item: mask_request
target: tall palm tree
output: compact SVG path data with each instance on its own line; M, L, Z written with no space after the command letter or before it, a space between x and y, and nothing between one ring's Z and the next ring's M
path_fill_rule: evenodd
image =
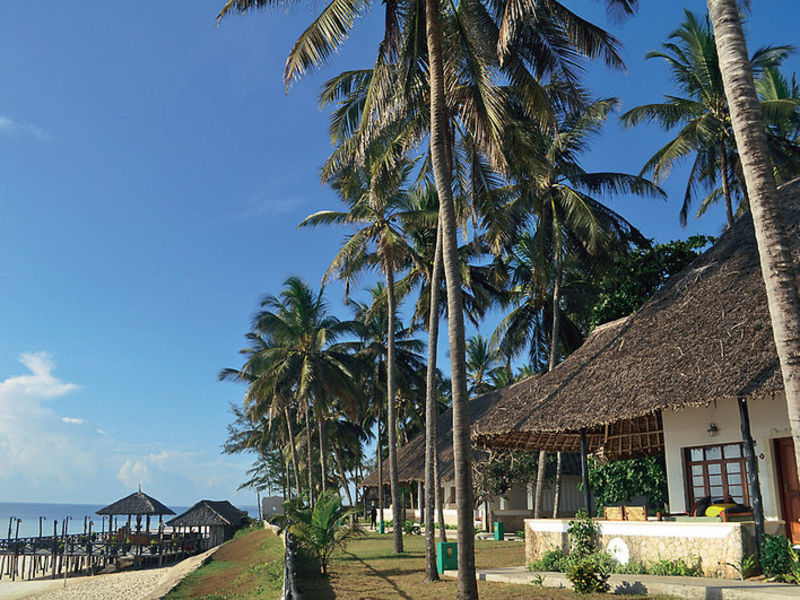
M349 205L349 211L321 211L306 218L299 226L313 226L327 224L358 225L359 229L347 238L346 242L333 260L325 276L335 273L346 281L347 290L352 279L365 269L379 266L385 277L387 348L386 370L387 424L389 451L390 483L394 523L393 532L394 550L398 553L403 551L401 520L401 493L397 476L396 441L397 428L396 409L397 395L395 371L396 367L396 307L395 274L414 258L403 231L406 222L431 220L431 214L409 208L408 197L401 187L408 176L412 164L408 163L404 167L387 169L380 165L371 165L372 172L365 168L353 168L338 174L332 185Z
M428 62L430 118L430 157L440 201L444 274L446 278L452 382L455 473L459 519L459 566L458 597L462 600L472 600L478 597L474 565L474 540L471 535L472 523L472 493L465 367L465 346L460 279L457 262L457 225L452 192L452 148L448 122L448 96L445 92L445 63L442 45L441 9L438 0L425 0L425 18L409 20L413 24L425 23L424 36ZM497 45L498 57L508 71L508 78L525 91L524 102L533 118L541 118L538 86L527 76L527 65L534 65L539 75L560 71L575 73L578 56L603 57L609 66L622 67L615 40L601 29L580 18L559 2L529 3L512 0L487 6L479 2L462 3L455 12L460 12L459 31L473 31L477 40L490 40ZM332 0L300 39L291 52L284 77L287 83L313 66L323 63L346 37L356 18L365 13L371 4L357 0ZM473 136L483 151L492 156L497 163L502 163L502 156L497 151L502 141L502 119L494 118L491 127L475 131ZM386 3L384 46L389 54L398 46L400 3ZM277 0L228 0L219 15L220 19L231 11L244 12L273 5ZM604 0L609 9L621 13L633 13L637 0ZM480 106L496 106L495 101Z
M798 467L800 471L800 304L793 261L780 207L778 194L769 157L766 129L753 78L736 0L707 0L710 18L714 29L721 73L731 115L731 121L742 165L759 253L776 347L781 367L789 421ZM759 537L764 532L757 530Z
M613 97L587 102L579 109L556 110L558 125L552 130L522 125L514 141L515 165L513 198L505 210L532 220L536 224L532 234L523 233L518 244L510 253L513 282L519 306L502 321L495 333L496 344L512 356L529 345L531 360L542 353L542 347L549 347L548 370L555 368L559 358L581 343L581 334L564 316L562 309L565 265L572 263L581 266L587 274L610 262L615 253L626 251L630 243L647 244L645 238L626 220L601 202L602 198L625 192L643 196L664 197L663 192L650 182L639 177L622 173L605 172L589 173L580 166L580 155L588 149L591 138L597 134L617 102ZM534 510L535 519L541 516L546 455L540 451ZM558 92L562 83L556 81L552 88ZM549 310L549 324L543 311Z
M724 201L728 228L732 225L735 213L734 201L744 202L744 186L737 172L738 161L713 33L707 18L700 18L685 9L685 20L664 45L664 50L647 53L647 58L660 58L669 64L672 79L680 95L667 95L664 102L639 106L622 115L622 122L631 127L646 121L653 121L668 131L680 126L678 134L651 157L643 167L642 173L652 173L656 183L664 179L677 161L694 154L680 215L681 222L685 226L696 189L703 186L708 194L700 207L702 212L721 196ZM751 65L757 74L777 67L794 49L790 46L765 46L752 54ZM770 99L762 101L762 108L771 121L785 120L797 107L789 99ZM775 138L771 142L777 161L793 163L797 170L800 148L787 148L786 142Z
M491 374L498 364L498 353L491 347L489 340L478 334L467 339L466 356L466 362L468 377L470 384L468 390L471 395L478 395L490 389Z
M275 392L291 389L298 401L303 404L309 465L313 462L311 456L311 428L309 409L314 411L319 439L321 485L323 492L327 484L326 446L324 421L328 418L328 405L335 396L346 407L353 407L357 394L354 382L359 365L338 342L342 337L356 334L356 325L350 321L341 321L329 314L322 292L316 294L297 276L287 278L280 296L268 296L263 299L260 310L254 318L254 328L269 342L262 348L257 348L251 357L252 365L247 367L257 372L260 387ZM313 480L309 480L309 490L313 499Z
M285 385L276 387L266 381L265 374L273 366L264 360L264 352L272 348L272 342L261 333L253 331L247 334L250 345L239 352L248 358L240 369L225 368L219 374L220 380L230 380L249 383L244 399L244 416L254 421L266 417L268 423L271 428L282 420L287 430L287 438L295 484L295 488L300 496L301 488L295 439L294 396L292 390Z

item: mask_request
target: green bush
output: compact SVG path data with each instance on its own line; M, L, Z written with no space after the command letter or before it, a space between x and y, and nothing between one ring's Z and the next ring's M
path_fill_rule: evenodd
M575 591L579 593L604 593L610 590L608 583L609 573L600 566L597 561L590 558L585 558L574 563L567 572L566 576L572 584Z
M622 574L634 574L639 575L648 574L648 569L645 563L634 561L630 561L624 565L617 563L617 567L612 572Z
M530 563L528 567L530 571L564 572L565 568L565 563L567 556L559 548L553 547L547 551L538 559Z
M647 569L649 574L664 576L680 576L699 577L703 574L699 564L699 560L695 557L690 555L687 559L680 558L672 560L660 558L649 565Z
M515 536L520 539L525 539L525 532L524 530L520 530L515 532Z
M596 544L597 530L591 518L585 510L581 509L577 513L574 520L569 522L567 530L570 547L570 554L574 554L578 557L585 557L595 552L597 548Z
M791 544L784 536L780 535L775 536L766 534L762 541L760 549L760 560L763 573L769 577L773 577L785 575L791 571L792 563Z
M409 535L421 535L421 526L413 521L405 521L403 525L403 530L404 534Z

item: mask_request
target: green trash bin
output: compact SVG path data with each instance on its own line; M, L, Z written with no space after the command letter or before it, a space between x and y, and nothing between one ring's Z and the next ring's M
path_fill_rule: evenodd
M385 532L385 528L384 521L380 520L378 524L378 533L380 534L384 534Z
M446 570L458 570L457 543L453 542L436 542L436 559L437 569L440 575Z
M494 524L494 541L504 541L504 523L495 521Z

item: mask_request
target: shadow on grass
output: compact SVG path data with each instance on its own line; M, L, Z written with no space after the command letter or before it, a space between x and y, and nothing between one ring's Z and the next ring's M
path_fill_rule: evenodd
M326 577L321 577L319 564L313 561L306 562L298 562L297 569L297 582L300 594L304 598L319 600L336 600L336 595L330 584L330 576Z
M373 575L382 579L388 583L396 593L398 597L408 600L413 600L410 596L399 588L399 587L392 579L387 576L389 573L396 576L411 573L417 573L418 569L403 570L395 569L388 571L378 571L365 561L349 552L346 551L342 553L353 558L352 559L357 561ZM403 555L394 555L395 558L403 558Z

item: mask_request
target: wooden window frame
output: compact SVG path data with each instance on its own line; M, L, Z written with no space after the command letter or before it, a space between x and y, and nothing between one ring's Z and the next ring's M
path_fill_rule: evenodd
M722 478L721 486L723 490L722 497L730 496L728 476L726 464L740 463L742 495L742 503L749 506L749 491L747 481L747 467L744 446L743 442L727 442L692 446L683 448L685 491L688 512L693 507L695 503L704 497L711 495L710 490L711 486L708 470L709 465L720 464L720 474ZM703 466L704 492L703 496L694 498L694 484L692 466ZM737 445L741 448L741 458L724 459L724 446ZM707 448L719 448L721 453L721 459L705 459L705 453ZM702 450L704 459L701 461L691 460L691 450Z

